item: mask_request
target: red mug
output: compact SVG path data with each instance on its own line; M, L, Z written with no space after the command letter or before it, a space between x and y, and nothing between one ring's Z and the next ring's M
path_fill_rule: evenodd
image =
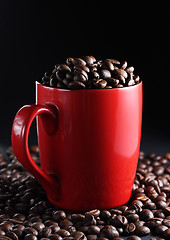
M142 117L142 82L136 85L128 87L111 89L68 90L55 88L44 86L37 82L36 85L36 104L23 106L18 112L14 120L12 132L12 142L14 153L23 166L41 183L47 194L48 199L54 204L64 209L82 211L86 211L92 209L107 209L119 206L126 203L130 197L135 176L138 159L141 135ZM28 146L28 138L30 126L37 115L37 127L38 141L40 153L41 169L37 166L31 157Z

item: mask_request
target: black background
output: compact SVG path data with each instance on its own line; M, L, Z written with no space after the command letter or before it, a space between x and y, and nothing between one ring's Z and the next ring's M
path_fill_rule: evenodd
M102 2L92 1L80 1L77 3L73 1L65 1L61 3L57 1L5 1L0 1L0 113L0 146L7 146L11 144L11 130L14 117L19 108L26 104L35 103L35 81L41 78L44 72L51 70L56 63L63 63L67 57L77 57L85 55L94 55L97 59L112 58L120 60L127 60L129 65L135 66L135 73L139 75L143 81L144 87L143 124L142 133L141 148L147 152L155 151L161 154L170 151L170 93L170 62L169 57L170 49L169 34L170 30L167 9L165 5L163 7L159 6L132 5L128 2L127 6L122 3L118 6L114 1L106 1ZM36 139L34 128L30 135L30 143L35 143Z

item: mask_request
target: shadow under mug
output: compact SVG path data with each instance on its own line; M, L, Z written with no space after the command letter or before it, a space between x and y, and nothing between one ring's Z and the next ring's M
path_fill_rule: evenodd
M19 110L14 120L12 131L12 142L14 153L23 166L41 183L47 194L48 199L54 204L64 209L83 211L94 209L107 209L119 206L126 203L129 199L131 194L137 166L141 135L142 117L142 82L136 85L128 87L111 89L68 90L64 89L60 89L44 86L36 82L36 104L26 105ZM31 157L28 146L28 139L30 126L37 115L37 131L41 165L41 169L37 166Z

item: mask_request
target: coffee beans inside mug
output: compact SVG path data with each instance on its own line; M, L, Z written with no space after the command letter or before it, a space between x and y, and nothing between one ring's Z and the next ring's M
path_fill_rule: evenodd
M40 81L41 84L52 87L56 88L60 88L73 90L80 89L109 89L116 88L129 87L138 84L140 81L140 77L134 73L134 66L128 66L127 60L121 62L117 60L113 59L96 60L96 58L92 56L84 56L80 58L73 58L69 57L64 64L56 64L55 67L50 74L45 73L43 77Z
M97 239L121 239L128 236L128 240L134 239L139 240L144 236L148 236L148 239L170 239L170 210L169 165L169 155L162 156L152 153L145 155L143 151L139 153L139 161L131 198L127 204L118 208L104 210L95 209L84 212L71 212L58 208L50 203L47 198L44 190L35 178L27 171L21 165L16 158L11 147L7 151L8 160L6 161L2 152L0 155L0 239L4 239L8 240L13 239L17 240L24 239L38 240L57 239L86 239L90 240ZM37 164L40 165L38 147L33 145L31 148L31 154ZM157 165L156 167L154 161L158 161L162 169L160 174L157 174Z

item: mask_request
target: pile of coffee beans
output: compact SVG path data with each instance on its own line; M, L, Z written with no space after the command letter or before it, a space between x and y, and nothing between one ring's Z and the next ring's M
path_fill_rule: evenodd
M147 236L150 240L159 239L170 239L170 152L162 156L152 153L146 156L144 152L140 152L138 165L132 193L130 201L125 205L116 208L103 210L95 209L84 213L68 212L58 208L50 203L47 198L44 190L34 177L27 171L23 167L16 158L11 147L7 150L8 158L6 162L2 153L0 153L0 240L16 240L20 239L27 240L70 240L74 239L79 240L97 240L95 239L104 240L112 239L119 240L123 239L132 240L140 240L143 236ZM37 164L40 165L38 154L39 150L37 146L31 146L31 153L32 157Z
M140 78L138 75L134 75L134 66L128 66L127 61L120 62L120 61L113 59L97 60L92 56L85 56L80 58L70 58L72 57L66 59L66 63L62 64L57 64L53 70L51 74L45 73L41 81L40 81L43 85L57 88L68 89L105 89L120 88L134 85L140 83Z

